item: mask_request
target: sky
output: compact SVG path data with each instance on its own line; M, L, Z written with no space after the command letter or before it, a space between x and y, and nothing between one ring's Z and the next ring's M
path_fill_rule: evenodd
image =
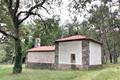
M50 14L49 14L44 10L43 9L39 11L39 15L40 13L43 17L44 15L43 19L46 18L52 18L53 15L59 15L60 17L60 23L59 21L60 25L65 25L67 23L72 23L73 22L72 19L73 19L75 14L69 12L68 9L68 5L70 1L73 1L71 0L62 0L63 2L62 6L61 7L57 7L56 4L53 4L52 6L53 10L49 10L50 9L45 6L47 5L43 5L48 9ZM79 23L80 21L80 23L90 17L90 15L87 11L83 11L81 14L77 14L77 19ZM86 8L87 10L91 9L92 4L93 5L97 5L100 6L100 0L95 0L90 4L87 3L86 5L87 7ZM30 19L35 19L39 17L31 17L27 19L26 22L30 22L32 20ZM115 9L118 9L118 6L116 6L112 5L112 9L111 9L113 13ZM119 0L112 0L112 2L116 4L116 2ZM23 7L25 6L22 6L22 10L27 10ZM25 4L25 0L23 0L23 4ZM86 15L86 18L84 18L84 15Z
M69 11L67 10L68 2L68 1L72 1L70 0L62 0L63 2L62 6L60 7L59 8L54 5L53 4L54 11L49 14L44 10L40 11L42 13L39 13L48 18L50 18L54 15L60 15L60 24L62 25L67 23L71 23L72 22L71 17L72 19L75 14L71 14L71 16L69 15ZM86 18L87 17L90 17L90 13L89 15L85 10L81 15L79 14L78 13L77 18L80 23L85 20L84 15L87 14ZM89 10L91 6L91 5L95 4L100 5L100 2L97 0L96 0L90 4L87 4L87 9ZM112 9L113 13L115 9L118 9L118 6L115 6L113 5ZM31 20L31 18L29 18L25 21L28 22L32 21ZM115 3L119 0L111 0ZM22 10L26 10L23 6ZM25 2L25 0L22 1ZM35 18L34 16L33 18ZM0 35L1 37L1 33Z
M69 10L68 12L67 7L69 3L69 1L72 1L70 0L62 0L63 2L62 7L58 8L59 7L54 6L54 12L53 12L49 14L45 11L42 11L42 14L47 17L52 17L52 15L60 15L60 24L71 23L72 22L71 18L73 18L75 14L70 14L69 16ZM90 17L90 13L89 15L87 11L85 11L81 14L79 14L78 13L77 18L80 23L85 20L84 15L86 14L87 15L86 18L89 18ZM87 9L88 11L91 7L91 6L96 4L96 5L100 6L100 1L98 0L96 0L90 4L87 4ZM118 6L116 6L112 5L112 9L111 9L113 13L115 10L116 9L118 9ZM112 0L116 5L116 2L119 0ZM109 5L109 4L108 3L108 5ZM71 16L70 17L70 15L71 15Z
M45 16L50 18L54 15L60 15L60 24L64 24L68 22L69 23L73 22L72 21L71 18L75 18L74 17L75 14L70 13L67 8L68 8L69 1L72 1L70 0L62 0L63 2L62 6L60 7L53 6L54 10L54 11L49 14L45 11L43 10L41 14ZM88 13L85 11L81 14L78 14L77 17L78 21L81 22L84 20L84 15ZM96 2L92 2L91 4L87 4L87 9L89 10L92 4L94 4L100 5L100 2L98 1L94 1ZM88 14L88 16L89 16L89 15ZM86 15L86 17L87 17L87 16Z

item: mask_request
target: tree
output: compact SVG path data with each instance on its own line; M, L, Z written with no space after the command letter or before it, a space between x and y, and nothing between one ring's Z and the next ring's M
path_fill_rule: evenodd
M103 44L103 51L106 58L107 59L109 59L111 63L115 60L113 59L114 57L112 56L116 54L112 53L115 51L115 48L113 52L113 47L118 45L113 44L115 43L114 41L115 37L113 38L111 38L111 36L113 37L112 33L113 34L116 33L115 27L112 25L118 25L117 20L119 21L119 19L116 20L115 17L111 17L111 7L110 7L106 5L108 1L106 0L104 1L102 1L104 2L100 4L102 5L94 9L91 9L91 14L92 12L91 18L90 16L89 21L90 25L94 28L91 30L94 30L95 34L97 34L98 38L98 40L102 42ZM116 16L118 16L118 14L113 15ZM119 37L118 35L115 36ZM112 12L115 13L117 12ZM90 32L92 33L94 32ZM112 5L112 2L111 3Z
M46 25L45 27L42 23L42 21L38 20L35 21L35 25L33 25L37 28L34 28L34 32L35 31L33 34L33 38L35 38L36 35L40 35L39 36L41 40L41 45L53 45L56 39L57 39L61 37L61 33L60 32L61 29L59 25L59 21L53 18L49 18L43 21L47 24Z
M45 9L43 6L43 4L47 1L45 0L39 1L34 5L30 5L30 6L29 10L25 11L19 11L19 7L20 8L22 4L20 4L21 2L21 0L4 0L6 7L7 11L6 9L7 12L5 12L9 14L13 24L14 25L9 28L12 29L13 33L11 31L9 32L6 30L0 29L0 32L6 36L9 37L13 38L15 42L15 63L13 69L13 73L21 73L22 71L22 60L21 62L22 58L22 54L21 43L20 34L20 30L21 26L20 26L29 16L34 15L38 15L40 18L40 15L35 12L35 9L41 8L40 7ZM21 20L21 15L23 15L24 13L24 16ZM2 27L4 26L0 26L1 27ZM2 0L1 2L3 2ZM7 27L6 29L8 29ZM5 25L4 27L5 28Z
M3 14L4 14L8 17L10 17L7 19L10 19L8 23L11 22L11 25L6 25L8 24L4 25L5 26L0 25L0 32L6 36L7 37L12 37L10 38L14 39L15 45L15 63L13 69L13 73L21 73L22 71L22 61L21 63L22 57L22 50L21 46L20 31L21 26L20 25L27 19L31 16L33 15L34 16L36 15L42 19L40 20L43 20L41 16L41 14L39 14L39 10L43 9L47 11L48 12L47 8L43 5L46 4L49 8L50 10L51 6L48 5L54 4L56 3L50 3L53 2L54 0L49 0L50 1L46 0L0 0L0 2L3 6L1 7L5 9L3 12ZM92 0L81 0L76 2L76 0L74 0L70 3L74 3L72 7L74 8L83 8L83 7L86 2L90 2ZM61 4L61 1L63 0L59 0L57 1L55 0L57 2L59 3L57 4ZM73 6L75 5L77 4L77 6ZM25 9L23 7L24 5ZM81 6L82 4L82 7Z

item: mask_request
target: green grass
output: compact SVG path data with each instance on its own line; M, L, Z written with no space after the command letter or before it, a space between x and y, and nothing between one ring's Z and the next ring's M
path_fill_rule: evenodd
M12 74L12 66L10 65L0 65L0 80L120 80L120 64L115 64L117 65L110 64L112 65L108 64L110 65L104 65L102 69L90 70L86 71L82 71L78 70L79 71L74 70L76 71L72 70L52 70L42 69L44 70L40 69L29 69L23 68L23 72L20 74Z

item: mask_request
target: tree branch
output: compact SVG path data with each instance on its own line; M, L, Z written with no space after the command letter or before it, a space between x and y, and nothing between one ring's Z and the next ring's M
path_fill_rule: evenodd
M7 5L8 9L12 9L12 2L14 1L10 0L5 0L5 2Z
M22 13L26 13L27 15L28 11L20 11L17 15L18 18Z
M18 39L16 37L12 35L7 33L4 31L0 29L0 33L1 33L6 36L9 37L11 37L16 40Z
M17 23L20 24L24 21L30 16L30 12L26 12L26 16L21 20Z
M33 15L37 15L39 18L40 16L40 18L42 21L44 26L46 27L46 23L45 22L41 16L40 14L34 13L30 13Z
M7 42L7 39L3 34L1 38L0 36L0 44L3 44Z
M16 1L15 5L16 3L14 10L14 14L16 14L18 10L19 6L20 0L16 0Z
M19 11L18 16L23 13L26 13L26 16L21 20L20 20L18 24L20 24L24 21L30 16L32 12L35 8L42 7L42 5L48 0L43 0L41 3L37 4L29 9L28 11L20 12Z
M12 0L9 0L9 7L12 8Z
M29 12L33 12L31 11L35 9L35 8L42 7L42 5L48 0L43 0L42 2L34 6L29 9Z
M16 16L13 14L12 3L13 5L13 0L5 0L5 2L7 5L8 10L13 21L15 20L13 18Z
M45 9L48 14L50 14L48 10L46 10L48 9L43 6L40 6Z

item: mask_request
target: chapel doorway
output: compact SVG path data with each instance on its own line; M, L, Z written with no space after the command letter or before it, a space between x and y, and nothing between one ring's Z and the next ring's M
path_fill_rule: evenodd
M76 55L75 54L71 54L71 69L75 69L76 67L75 63L76 59Z

